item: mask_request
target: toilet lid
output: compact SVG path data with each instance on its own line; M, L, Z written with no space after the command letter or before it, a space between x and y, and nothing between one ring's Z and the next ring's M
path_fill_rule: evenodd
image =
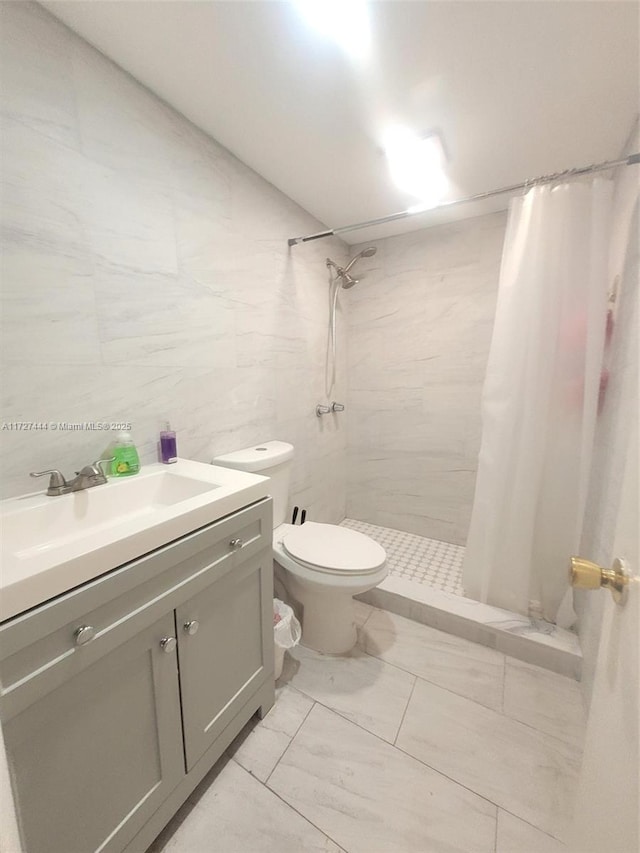
M306 522L287 533L282 541L284 549L292 558L321 571L352 573L366 573L375 571L382 567L386 560L386 554L383 548L369 537L353 530L335 525L312 522Z

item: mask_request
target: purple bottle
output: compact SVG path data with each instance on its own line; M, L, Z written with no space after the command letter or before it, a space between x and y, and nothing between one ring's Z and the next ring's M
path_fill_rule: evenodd
M169 464L177 462L177 450L176 433L171 430L169 422L166 422L165 429L160 431L160 441L161 461L166 464Z

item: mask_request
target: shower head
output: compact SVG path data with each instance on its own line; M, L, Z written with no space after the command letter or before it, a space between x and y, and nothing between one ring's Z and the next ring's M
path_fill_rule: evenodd
M345 268L345 273L347 273L351 268L360 258L367 257L371 257L376 254L377 248L372 246L364 249L360 252L349 262Z
M353 278L350 274L345 271L341 276L342 281L342 285L341 285L343 289L348 289L352 287L358 283L359 279Z
M327 267L333 267L336 271L337 276L342 280L341 284L343 289L348 289L357 284L359 280L350 275L349 271L358 260L363 257L372 257L377 251L376 247L367 247L356 255L347 265L345 268L340 267L328 257L326 260Z

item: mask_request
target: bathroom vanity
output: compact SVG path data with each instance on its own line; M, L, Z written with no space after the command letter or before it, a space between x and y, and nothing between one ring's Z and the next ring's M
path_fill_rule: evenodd
M81 583L6 619L0 627L0 714L25 853L143 852L256 710L263 716L274 702L272 604L272 505L265 478L244 475L245 489L238 489L234 503L251 500L249 504L218 517L219 508L234 505L210 499L208 510L211 521L111 569ZM201 520L206 495L185 499L203 506L190 518Z

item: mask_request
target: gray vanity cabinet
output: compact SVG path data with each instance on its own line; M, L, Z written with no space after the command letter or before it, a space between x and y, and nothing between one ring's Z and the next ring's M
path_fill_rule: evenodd
M264 499L0 625L0 714L25 853L142 853L256 710L265 714L274 701L272 604L271 499Z
M174 614L168 614L121 645L114 636L115 646L77 671L70 679L61 671L38 700L21 707L30 697L14 702L14 714L4 721L4 736L14 780L24 844L27 853L74 853L118 850L142 827L184 775L176 655L164 653L159 641L174 634Z
M227 573L176 609L179 640L178 650L185 739L186 770L191 769L234 717L246 700L259 686L268 663L264 660L264 651L272 648L266 633L272 634L272 620L266 621L260 615L266 611L264 597L268 596L267 606L272 609L272 590L264 581L271 578L271 553L243 562L235 571ZM197 626L195 634L188 632Z

